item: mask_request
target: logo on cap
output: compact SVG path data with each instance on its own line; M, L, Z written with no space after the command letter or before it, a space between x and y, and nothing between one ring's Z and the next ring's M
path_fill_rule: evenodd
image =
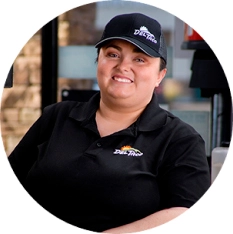
M154 35L151 33L149 31L145 26L141 26L140 29L135 29L134 34L135 35L141 36L146 38L148 40L156 44L157 42L157 40L156 40Z

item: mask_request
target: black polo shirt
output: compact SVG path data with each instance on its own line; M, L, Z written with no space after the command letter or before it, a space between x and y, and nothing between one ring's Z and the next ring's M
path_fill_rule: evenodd
M100 137L96 124L95 115L99 105L99 93L91 98L89 102L81 103L70 101L66 101L54 104L45 108L41 116L30 129L9 157L10 162L15 173L25 188L39 204L53 214L69 223L84 229L95 231L101 231L135 221L162 209L172 207L191 207L206 191L210 185L210 176L205 151L204 141L194 129L170 113L160 108L155 95L137 121L126 129L104 137Z

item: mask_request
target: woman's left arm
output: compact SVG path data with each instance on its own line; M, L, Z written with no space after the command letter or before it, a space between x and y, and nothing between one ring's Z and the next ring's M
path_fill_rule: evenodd
M144 218L131 223L104 231L103 233L128 233L137 232L153 228L163 224L175 218L186 211L189 208L181 207L173 207L171 208L165 209L154 213Z

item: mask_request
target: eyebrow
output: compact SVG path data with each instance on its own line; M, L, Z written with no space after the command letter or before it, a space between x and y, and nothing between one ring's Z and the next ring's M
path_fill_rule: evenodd
M114 44L115 43L110 43L108 44L107 44L105 48L108 48L112 47L120 51L122 51L122 48L121 47Z

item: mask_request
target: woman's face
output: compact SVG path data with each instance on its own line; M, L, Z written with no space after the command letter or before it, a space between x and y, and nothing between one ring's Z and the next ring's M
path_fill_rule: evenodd
M101 93L101 98L106 100L123 101L128 105L131 104L143 103L147 104L150 100L154 91L155 87L158 87L166 73L166 69L160 70L160 58L150 57L133 44L123 40L113 40L101 48L98 58L97 73L97 78Z

